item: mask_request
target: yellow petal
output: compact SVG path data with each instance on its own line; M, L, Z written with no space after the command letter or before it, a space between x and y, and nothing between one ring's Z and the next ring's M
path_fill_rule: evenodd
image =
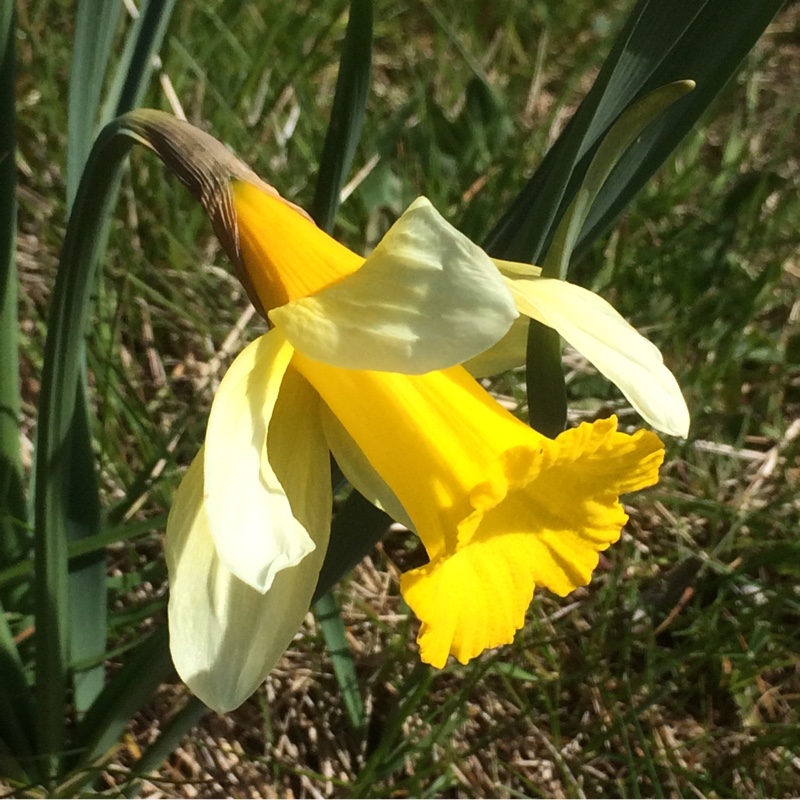
M278 571L297 564L314 550L314 543L302 524L295 518L285 489L275 472L267 446L267 435L282 381L292 355L292 349L278 331L272 331L253 342L236 358L221 382L210 411L205 448L205 504L211 531L219 557L226 567L241 580L262 592L267 591ZM297 429L298 438L306 434L306 426Z
M233 194L242 259L251 285L261 302L262 310L267 312L294 299L313 294L338 281L357 270L364 260L321 230L298 208L287 202L276 193L272 195L260 186L240 180L233 181Z
M622 318L611 305L594 293L568 282L555 279L509 279L508 283L520 312L558 331L561 336L588 359L602 374L615 383L643 418L657 429L673 435L687 436L689 427L689 412L677 381L664 364L660 351Z
M218 558L204 506L204 453L202 449L185 475L174 500L167 526L165 549L170 581L169 616L171 654L179 675L202 701L220 713L236 708L258 687L289 645L308 610L327 545L327 528L317 541L317 548L299 564L278 574L269 592L262 594L241 581L228 570Z
M463 664L486 649L511 642L523 620L537 584L563 595L589 582L600 552L618 539L627 517L619 501L619 494L653 484L664 451L656 435L643 430L631 437L616 431L615 418L567 431L549 445L525 482L511 489L503 500L484 514L476 530L464 547L402 577L401 589L406 600L422 622L419 638L422 659L440 668L452 652Z
M418 374L458 364L494 344L505 334L517 314L509 291L493 263L481 249L442 218L426 198L420 198L407 209L355 274L318 292L271 311L270 320L283 331L293 346L309 357L338 367Z

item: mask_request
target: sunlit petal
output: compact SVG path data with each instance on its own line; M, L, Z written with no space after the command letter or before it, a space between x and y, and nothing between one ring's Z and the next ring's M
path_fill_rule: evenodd
M529 317L521 316L515 320L507 333L494 345L482 353L464 362L463 366L476 378L495 375L524 365L526 357L529 325Z
M687 436L689 427L689 412L677 381L664 364L660 351L621 317L611 305L594 293L565 281L541 279L507 279L520 312L553 328L610 380L617 385L641 416L657 429L677 436Z
M272 331L253 342L236 358L223 379L213 401L207 429L205 453L205 503L212 536L220 559L238 578L261 592L266 591L279 571L298 563L314 550L314 543L303 526L295 517L285 490L275 473L267 447L267 434L282 381L292 355L292 349L278 331ZM299 440L308 434L305 424L295 431Z
M239 580L220 561L211 535L203 501L204 485L202 449L185 475L175 497L167 527L166 556L170 580L169 618L171 654L179 675L202 701L218 712L230 711L240 705L262 682L290 643L307 612L327 546L327 532L317 543L316 549L299 564L277 575L270 590L265 595Z
M321 291L270 311L270 319L283 331L294 347L310 357L338 367L418 374L451 366L487 349L503 336L518 315L506 285L489 256L442 218L425 198L419 198L398 220L355 274Z

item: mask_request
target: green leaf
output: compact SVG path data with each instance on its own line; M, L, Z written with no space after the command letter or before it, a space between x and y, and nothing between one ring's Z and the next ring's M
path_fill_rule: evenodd
M656 16L663 4L650 0L644 17L631 36L632 43L626 52L626 68L642 81L637 96L676 80L692 79L697 88L662 115L625 154L606 182L593 205L577 245L576 254L584 253L657 170L683 138L694 126L738 68L784 3L783 0L764 0L754 3L747 0L709 0L701 5L683 0L682 6L701 6L680 38L646 78L635 71L637 51L642 47L641 42L650 38L660 21Z
M118 15L119 3L102 0L80 0L70 90L68 145L68 201L73 202L78 177L83 169L94 137L95 126L129 110L140 102L152 71L154 53L161 45L175 2L146 0L129 32L102 111L98 117L100 96ZM95 662L105 649L107 621L107 590L105 553L95 551L69 563L69 646L71 663ZM73 422L68 445L72 469L67 531L70 541L100 535L101 513L90 431L84 374L78 385ZM103 664L73 674L74 705L79 716L84 713L102 688L105 677ZM100 222L109 217L114 205L112 194ZM104 231L96 258L100 259L105 248Z
M308 212L318 225L327 232L332 231L342 187L352 165L363 124L370 81L373 16L373 0L351 0L350 13L341 55L338 79L330 120L321 156L314 197Z
M122 526L105 529L101 532L92 536L70 541L68 547L68 557L71 562L90 554L105 550L107 546L135 538L151 531L163 529L167 518L166 514L143 521L129 523ZM35 565L33 559L26 559L18 562L0 572L0 587L17 582L24 578L33 574Z
M561 341L558 332L534 320L530 320L528 332L528 354L526 372L526 387L528 402L529 423L531 427L548 437L554 438L564 430L567 417L567 404L564 374L561 364Z
M679 81L659 88L635 103L622 114L603 139L592 159L580 187L561 220L542 265L542 274L546 277L565 278L576 242L596 199L604 187L611 172L628 149L649 125L657 120L667 108L694 88L693 81Z
M73 205L81 174L92 146L97 128L97 115L101 93L121 6L119 2L104 0L80 0L77 5L77 16L71 68L68 105L67 176L67 198L69 207Z
M70 216L52 298L44 356L37 436L37 452L33 471L36 575L35 590L37 657L36 672L38 740L40 751L49 754L49 772L55 773L64 744L65 700L69 658L69 634L68 541L71 535L69 522L77 499L89 485L84 481L77 487L73 449L77 433L85 444L87 438L85 405L80 403L85 332L87 328L98 257L105 243L105 229L118 186L122 165L133 141L116 137L117 130L106 128L91 152ZM96 582L92 591L98 595Z
M154 56L160 49L177 0L144 0L140 7L138 15L126 38L125 44L118 64L115 70L100 117L100 122L103 126L113 119L140 106L154 67Z
M341 190L352 164L363 123L370 80L373 18L373 0L352 0L347 29L343 45L336 91L318 174L314 197L310 207L310 214L320 227L329 232L333 227ZM314 599L315 604L383 538L392 520L354 490L334 518L329 546L319 579Z
M314 610L332 660L334 671L345 705L351 723L356 730L363 728L366 722L363 703L350 645L347 638L345 625L336 600L332 592L327 592L314 605Z
M782 5L782 0L753 3L748 0L673 0L639 0L615 43L589 93L536 172L483 243L486 250L494 257L539 263L545 258L560 222L577 195L598 146L620 115L640 98L668 83L689 79L696 82L696 90L671 106L624 152L590 207L580 211L587 216L580 232L570 231L576 255L586 250L659 167L704 112ZM535 394L528 399L533 419L538 413L535 407L564 392L563 375L556 374L560 356L546 340L547 333L531 325L528 341L528 387L535 387ZM541 379L531 373L533 368L542 371ZM558 267L563 276L565 268L561 262ZM546 424L556 427L554 418Z
M23 780L36 776L38 772L38 764L34 757L35 732L33 728L34 710L31 693L27 684L24 669L7 623L3 607L0 604L0 674L3 678L0 682L0 740L5 746L6 752L13 757L13 762L9 761L9 765L16 766L21 772L16 779ZM7 775L12 777L12 773L0 773L0 777Z
M626 151L647 126L655 120L674 102L694 87L690 80L667 85L645 96L623 113L604 138L593 157L579 189L561 220L542 264L542 274L548 277L565 278L577 239L596 198L604 186L609 175ZM566 389L561 361L561 344L559 335L552 329L532 321L529 327L526 377L529 414L529 421L532 427L550 437L555 437L564 429L567 417Z
M748 0L676 0L667 4L660 0L639 0L615 43L594 84L565 129L534 174L483 244L494 257L541 262L560 219L578 190L597 146L623 111L646 94L671 82L689 79L696 81L696 90L667 111L623 157L598 198L578 244L579 251L585 249L642 186L686 134L735 71L783 3L779 0L752 3Z
M108 683L78 726L73 741L72 754L65 766L65 773L83 769L105 755L119 739L135 714L149 702L158 686L168 678L173 669L169 649L167 625L163 624L142 643L121 669ZM92 776L87 774L86 781L90 780Z
M27 513L20 453L20 409L17 306L18 280L15 257L17 209L16 199L15 124L2 124L0 128L0 568L26 557L30 545L27 529ZM11 121L15 115L15 3L11 0L3 0L0 10L0 119ZM20 591L10 596L3 593L2 597L5 602L19 599Z

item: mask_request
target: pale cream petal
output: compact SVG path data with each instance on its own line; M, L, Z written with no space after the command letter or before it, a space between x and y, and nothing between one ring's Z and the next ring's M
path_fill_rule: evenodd
M492 260L496 267L504 276L514 278L524 277L527 278L540 276L542 271L541 267L526 263L509 261L493 258Z
M568 342L581 353L606 377L615 383L641 416L657 429L673 435L687 436L689 427L689 412L677 381L664 364L659 349L640 334L609 304L596 294L573 284L555 279L509 279L508 283L520 312L553 328Z
M268 590L278 572L301 562L315 548L311 537L294 515L285 491L267 455L267 432L281 385L293 351L279 331L271 331L250 344L235 360L222 380L213 402L207 429L205 453L205 504L211 531L220 560L238 578L261 592ZM299 440L306 434L305 426L295 430Z
M399 219L356 273L321 291L271 311L269 317L298 351L318 361L343 368L420 374L458 364L488 348L503 336L518 315L508 290L494 263L483 251L443 219L425 198L418 198Z
M397 497L372 465L344 427L328 408L323 403L322 422L328 445L342 472L355 489L376 506L409 529L414 530L413 523Z
M525 316L520 316L514 322L509 330L501 340L484 352L464 362L463 366L476 378L491 376L524 365L526 359L529 319Z
M289 500L294 518L299 521L317 544L324 542L326 548L330 529L332 513L332 498L329 448L324 429L322 412L327 410L316 391L291 364L285 374L274 410L268 436L268 447L270 462Z
M171 654L179 675L202 701L218 712L226 712L239 706L263 681L294 637L308 610L327 547L327 530L316 542L316 549L296 566L284 570L276 576L271 589L263 595L234 576L218 558L204 506L204 454L202 449L185 476L175 497L168 521L165 549L170 581L169 616Z

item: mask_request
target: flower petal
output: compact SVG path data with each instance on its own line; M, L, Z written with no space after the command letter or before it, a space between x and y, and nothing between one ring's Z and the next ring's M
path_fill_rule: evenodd
M603 375L616 384L638 413L655 428L670 434L685 437L688 433L690 419L688 409L676 379L664 364L659 349L636 331L611 305L594 293L565 281L554 279L508 279L519 312L557 330L561 336L588 359Z
M165 549L170 581L169 618L171 652L177 671L189 687L204 703L221 713L237 708L262 682L290 643L307 613L327 546L327 536L317 541L317 548L298 565L283 571L275 577L271 590L264 595L241 581L224 566L217 555L204 504L204 453L202 449L185 475L175 497L168 521Z
M529 320L527 316L520 316L515 320L507 333L495 344L487 350L466 361L463 365L474 377L478 378L495 375L524 365L527 351Z
M267 448L267 434L278 394L293 351L279 331L272 331L253 342L236 358L221 382L210 411L205 448L205 504L211 531L220 561L238 578L261 592L268 591L278 571L297 564L314 549L314 543L301 523L294 517L287 495L270 462L272 455ZM299 441L306 435L305 425L295 430Z
M337 463L352 486L374 505L383 510L395 520L409 529L414 530L412 521L395 494L373 466L335 415L323 403L322 423L328 445Z
M544 443L541 463L535 466L530 482L513 489L494 508L485 512L478 528L460 549L433 559L430 564L403 575L400 583L404 598L423 622L418 639L423 660L441 668L451 652L464 664L485 649L509 643L521 626L536 585L544 586L562 596L589 582L600 552L618 539L627 518L618 495L654 484L663 458L663 446L655 434L641 430L631 437L617 431L614 417L563 432L554 442Z
M271 321L281 328L294 347L312 359L343 368L420 374L457 364L487 349L504 335L517 315L511 296L494 264L482 250L445 221L425 198L418 198L399 219L356 273L313 295L296 300L269 313Z

